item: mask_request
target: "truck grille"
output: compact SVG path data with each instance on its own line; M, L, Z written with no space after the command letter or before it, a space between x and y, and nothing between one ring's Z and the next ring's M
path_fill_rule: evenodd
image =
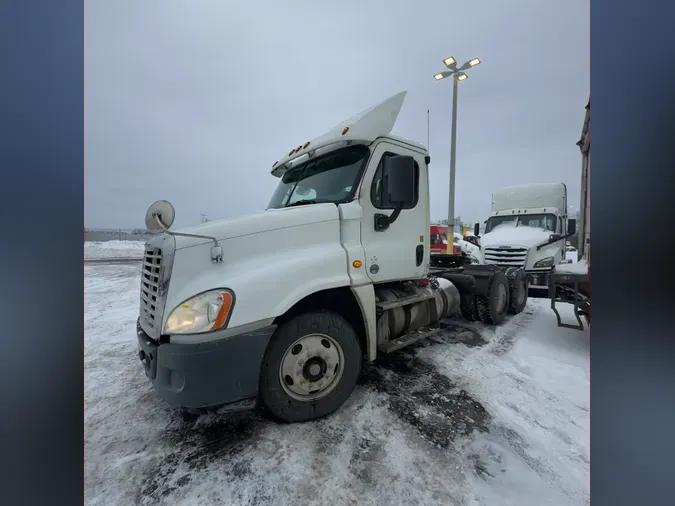
M167 234L162 234L151 239L146 243L141 271L139 321L141 329L150 337L155 340L159 339L161 333L166 301L175 255L175 239Z
M145 250L141 276L141 300L140 317L144 319L148 326L154 329L161 326L161 318L160 293L159 295L162 270L162 249L153 247L148 245Z
M527 248L510 248L497 247L493 248L485 248L485 264L492 264L502 266L524 267L527 256Z

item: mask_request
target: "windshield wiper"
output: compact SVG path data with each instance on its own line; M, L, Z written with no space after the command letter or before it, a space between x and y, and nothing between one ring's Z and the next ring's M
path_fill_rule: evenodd
M289 204L288 204L284 207L289 207L302 205L311 204L315 204L318 202L315 200L300 200L293 203Z

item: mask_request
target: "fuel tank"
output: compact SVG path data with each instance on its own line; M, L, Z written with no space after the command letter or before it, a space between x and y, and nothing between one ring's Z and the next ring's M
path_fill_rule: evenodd
M375 288L375 294L378 302L392 301L413 295L431 295L436 305L437 318L432 319L430 307L427 299L419 302L390 309L384 312L378 321L377 328L377 338L379 343L390 341L410 332L433 324L459 310L460 302L460 295L458 290L451 281L443 278L435 278L439 288L434 288L432 282L425 287L414 283L403 285L397 285Z

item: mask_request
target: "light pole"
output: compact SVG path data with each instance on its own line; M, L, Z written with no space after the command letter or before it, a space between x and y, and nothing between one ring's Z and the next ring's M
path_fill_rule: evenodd
M449 70L433 75L434 79L438 81L448 77L453 77L453 91L452 114L450 166L449 187L448 218L447 253L452 255L453 251L455 224L454 208L455 206L455 173L456 151L456 139L457 105L458 82L464 80L468 77L465 71L481 63L480 58L474 58L468 61L458 68L455 58L451 56L442 61Z

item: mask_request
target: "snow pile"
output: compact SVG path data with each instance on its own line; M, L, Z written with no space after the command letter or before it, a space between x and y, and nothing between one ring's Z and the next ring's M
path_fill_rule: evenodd
M443 349L426 348L424 357L481 403L492 416L490 433L477 435L465 448L465 459L475 464L476 473L469 480L477 504L493 504L517 506L551 504L589 504L590 445L589 352L588 333L559 328L546 300L530 299L520 325L498 327L490 344L492 353L460 345ZM575 321L571 305L560 305L559 309L564 322Z
M125 258L142 259L144 250L144 241L127 241L114 240L110 241L88 241L84 243L84 259L116 259Z

